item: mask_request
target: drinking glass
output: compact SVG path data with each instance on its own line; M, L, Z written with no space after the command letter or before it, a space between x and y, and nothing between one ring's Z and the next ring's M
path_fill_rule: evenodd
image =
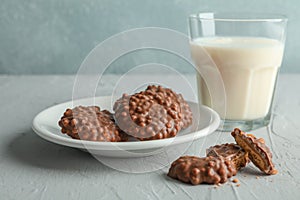
M197 78L198 96L201 103L212 108L218 112L223 122L220 130L225 131L229 131L236 127L246 131L258 128L269 124L271 115L272 105L278 72L282 63L286 33L287 18L282 15L273 14L243 13L197 13L189 16L189 27L191 54L199 72ZM215 65L203 63L201 59L208 55ZM223 86L212 84L216 81L221 81ZM221 99L219 98L220 92L226 96Z

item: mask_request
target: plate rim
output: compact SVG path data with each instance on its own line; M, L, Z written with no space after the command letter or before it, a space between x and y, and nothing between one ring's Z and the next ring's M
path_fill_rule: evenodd
M105 99L110 100L112 96L97 96L99 97L85 98L79 99L72 101L67 101L47 108L38 113L34 118L32 122L32 130L40 137L50 142L61 145L76 148L91 150L103 150L101 151L110 150L143 150L153 148L158 148L163 147L167 145L170 146L187 142L193 141L206 136L213 133L219 126L221 121L219 115L212 109L203 105L199 105L204 109L210 112L212 116L210 123L204 128L200 130L195 131L185 135L176 136L176 141L173 136L173 138L169 138L158 140L141 141L125 142L103 142L95 141L77 140L70 138L64 137L53 133L47 130L40 127L39 122L39 118L45 113L50 110L63 105L64 104L70 104L74 105L74 102L79 102L81 101L94 99L94 101L97 99ZM191 103L197 104L196 102L190 101L186 102Z

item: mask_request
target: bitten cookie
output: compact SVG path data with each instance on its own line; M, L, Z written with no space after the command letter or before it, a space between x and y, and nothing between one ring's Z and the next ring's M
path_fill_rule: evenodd
M190 183L194 185L205 183L213 184L222 183L226 182L228 178L232 177L232 176L236 175L237 171L233 163L232 162L221 157L216 157L208 156L210 157L201 158L193 156L183 156L173 162L169 170L168 175L173 178L177 179L183 182Z
M111 142L126 141L127 139L126 135L124 134L114 122L113 116L110 112L106 110L100 111L100 108L96 106L79 106L72 109L67 109L61 119L58 124L61 128L61 132L68 135L73 138L76 139L95 141L104 141Z
M247 134L241 131L240 129L236 128L231 134L234 138L238 145L243 148L246 152L248 152L250 160L254 163L254 165L260 169L263 172L270 175L277 174L278 171L276 170L272 161L272 153L271 153L269 148L265 145L265 142L263 138L258 139L254 136L250 134Z
M192 122L192 112L188 105L181 96L177 94L170 89L159 86L151 85L144 91L131 95L127 95L125 94L118 100L114 103L115 118L118 125L124 132L140 140L150 140L167 138L176 136L176 135L181 129L189 126Z
M226 160L228 160L232 161L236 169L237 170L241 169L241 168L246 166L249 161L248 157L248 153L247 153L239 146L235 144L231 143L230 144L226 143L227 144L216 145L211 147L206 150L206 155L209 156L218 157L222 157Z

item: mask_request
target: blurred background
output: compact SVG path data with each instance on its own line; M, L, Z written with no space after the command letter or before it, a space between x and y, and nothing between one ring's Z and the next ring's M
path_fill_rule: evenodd
M300 57L297 52L300 48L299 38L300 32L300 1L296 0L224 0L84 0L0 0L0 74L75 74L86 56L100 42L113 35L132 28L150 27L160 27L169 28L187 34L187 18L190 14L205 11L229 12L233 11L244 12L259 12L278 13L287 15L289 19L285 56L280 73L295 73L300 72ZM191 73L193 69L181 60L168 53L148 50L143 50L116 60L109 68L109 73L123 73L132 67L141 64L151 62L167 63L171 60L175 61L173 67L182 72Z

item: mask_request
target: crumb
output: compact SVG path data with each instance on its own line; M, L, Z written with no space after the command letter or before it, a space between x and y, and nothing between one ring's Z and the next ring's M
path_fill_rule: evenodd
M256 179L259 179L261 177L257 176L256 175Z
M216 185L215 184L213 188L216 189L219 187Z
M219 184L218 182L217 186L221 186L220 182Z
M248 177L245 175L243 175L243 177Z
M236 178L232 180L232 182L237 183L240 181Z
M240 184L237 184L236 187L240 187Z

